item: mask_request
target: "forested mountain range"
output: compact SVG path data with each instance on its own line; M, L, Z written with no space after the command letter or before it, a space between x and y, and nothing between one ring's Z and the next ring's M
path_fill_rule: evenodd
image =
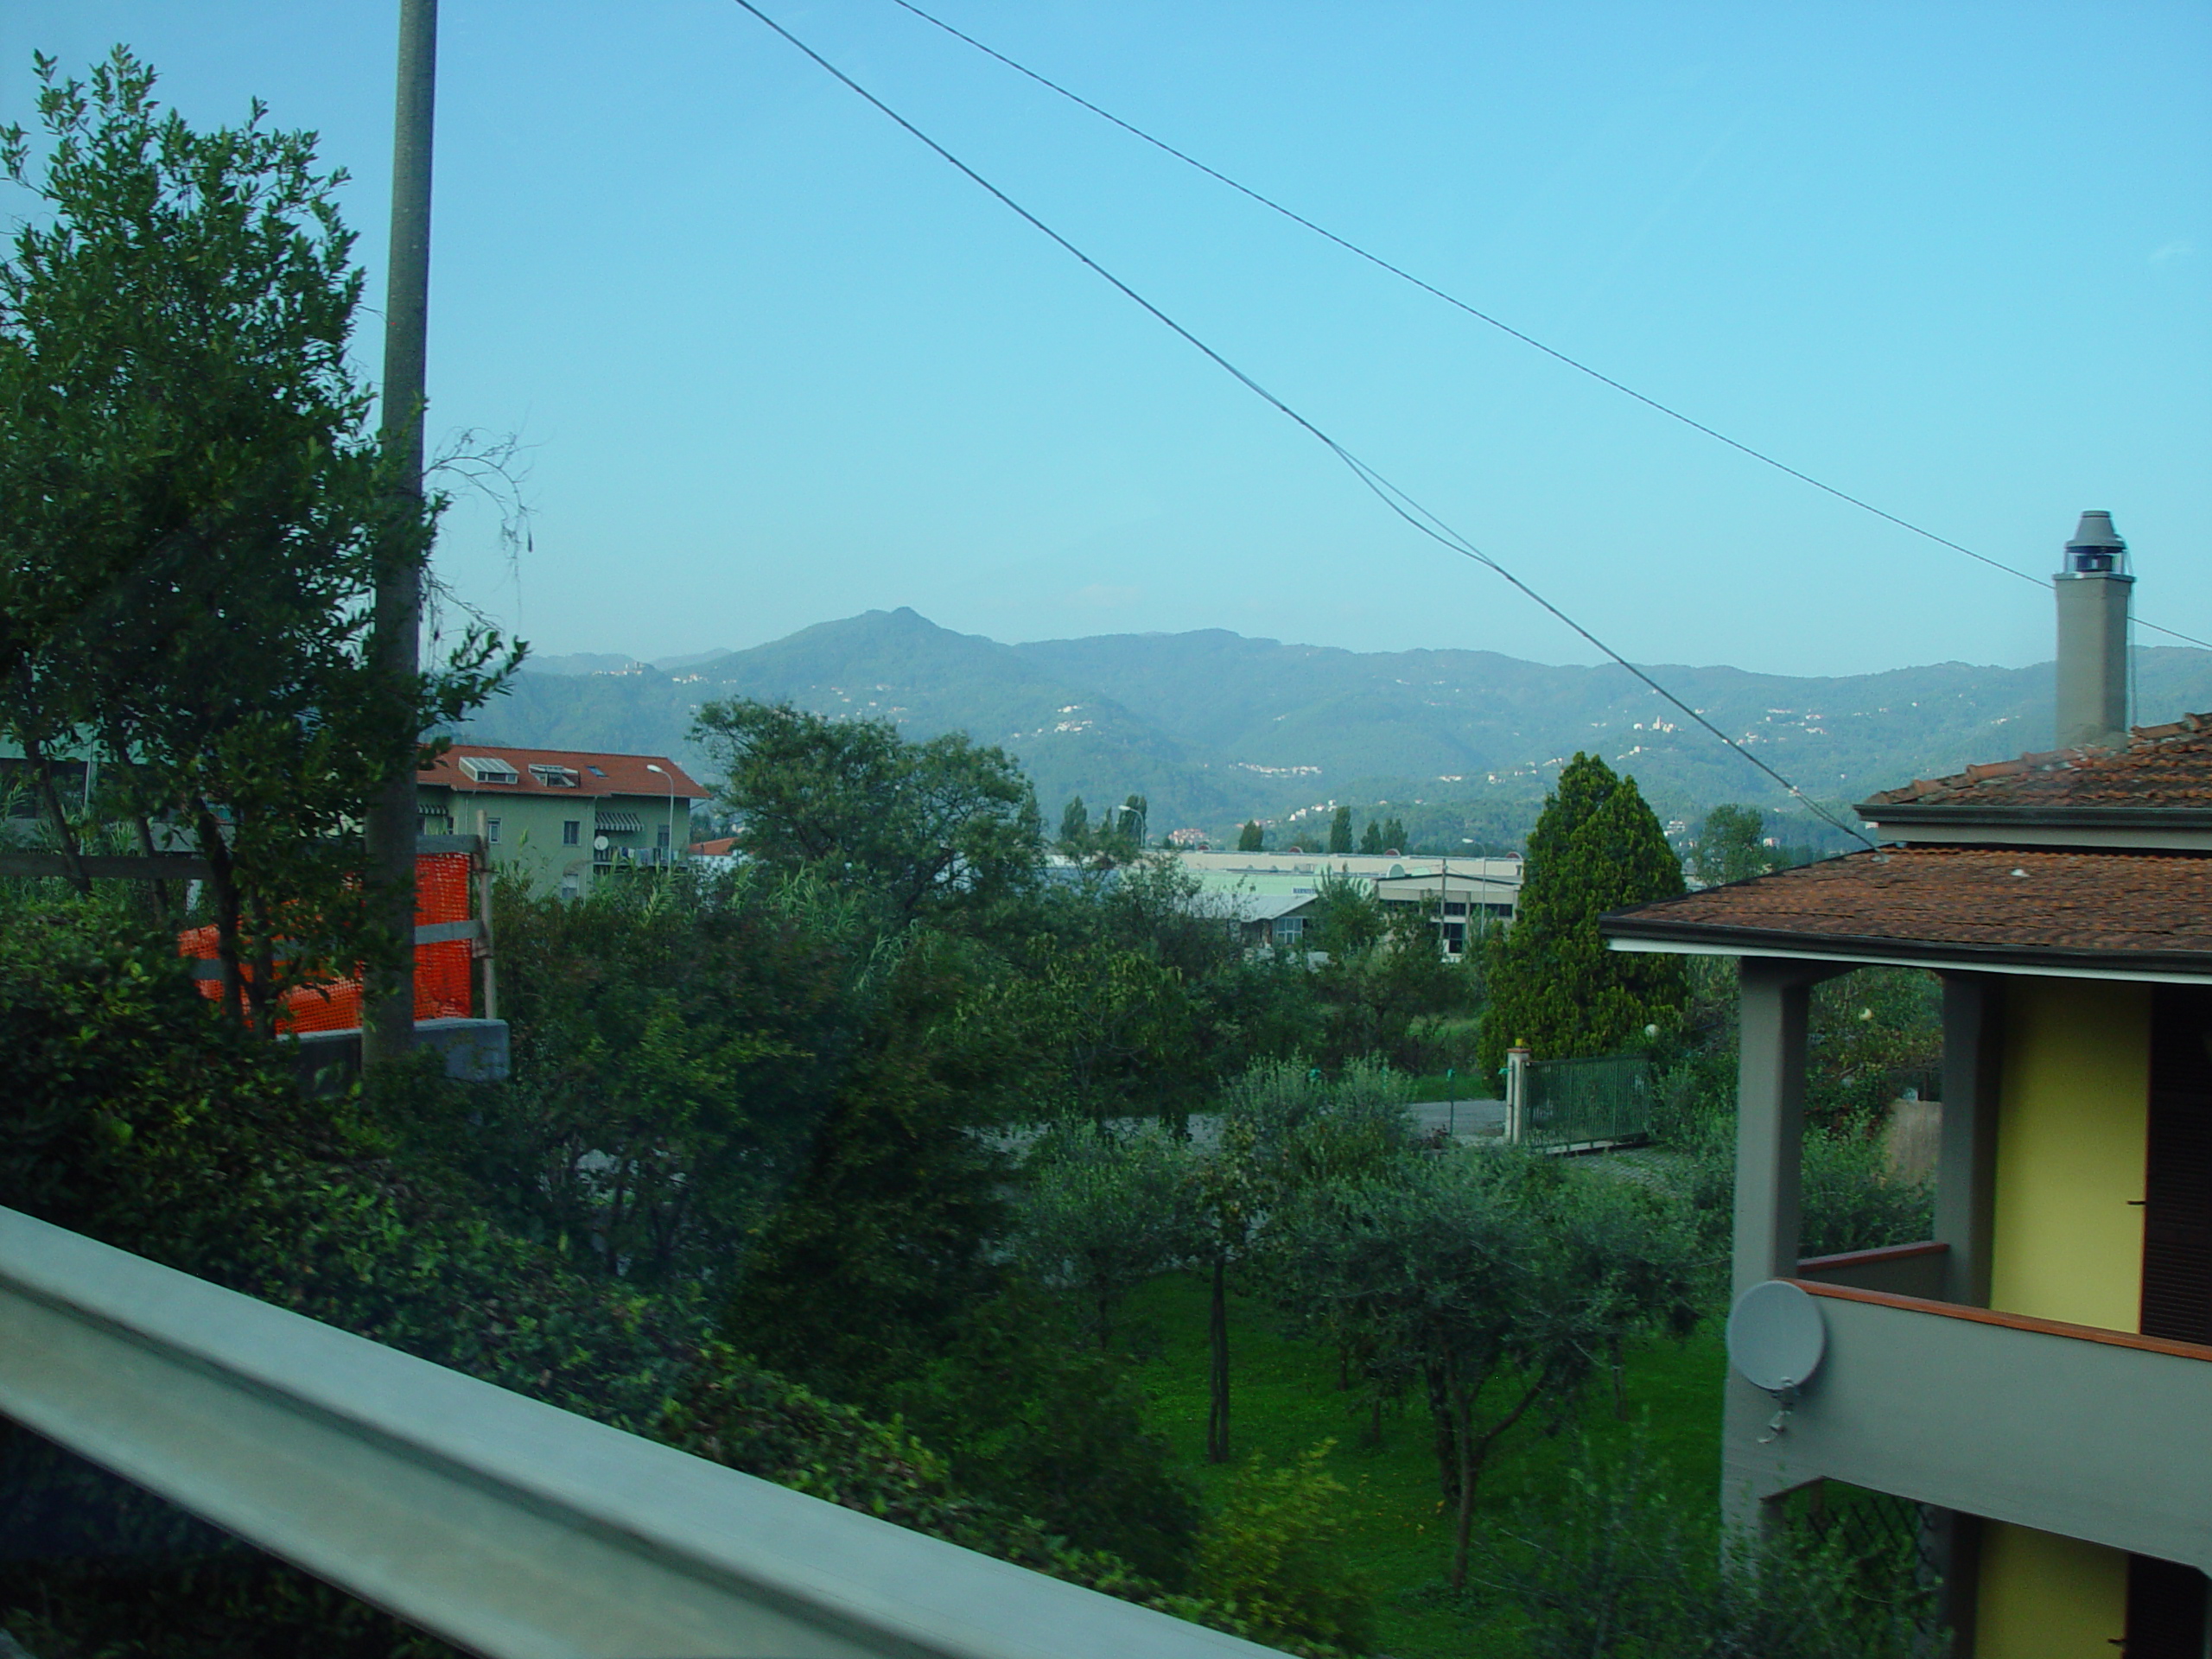
M1334 804L1391 808L1419 841L1512 840L1523 830L1561 764L1583 749L1636 776L1663 817L1688 819L1721 801L1751 802L1809 825L1777 785L1618 667L1545 666L1484 651L1363 652L1245 638L1223 630L1006 644L945 629L903 607L822 624L757 648L645 664L601 655L535 662L466 729L473 740L531 746L665 752L704 766L686 731L699 703L732 695L785 700L825 713L887 716L914 738L956 728L1008 750L1032 775L1049 821L1077 793L1094 805L1146 795L1154 830L1188 823L1219 833L1255 815L1278 825L1269 844L1287 843ZM1949 663L1853 677L1799 677L1710 666L1652 665L1656 677L1817 798L1842 804L1903 782L2050 746L2052 665L2009 669ZM2139 721L2212 708L2212 652L2152 646L2138 654Z

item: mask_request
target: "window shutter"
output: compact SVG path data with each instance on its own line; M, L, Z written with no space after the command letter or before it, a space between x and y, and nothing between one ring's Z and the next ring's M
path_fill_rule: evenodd
M2127 1659L2204 1659L2207 1622L2207 1576L2194 1567L2139 1555L2129 1556L2124 1650Z
M2155 990L2145 1201L2140 1331L2143 1334L2212 1344L2212 992L2196 987L2161 986Z

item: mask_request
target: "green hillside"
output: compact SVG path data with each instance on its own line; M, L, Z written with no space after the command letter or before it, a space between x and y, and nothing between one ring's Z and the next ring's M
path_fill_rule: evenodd
M1032 774L1049 818L1076 792L1095 805L1136 791L1149 798L1153 826L1196 825L1218 835L1249 816L1275 823L1278 845L1312 825L1337 801L1364 810L1387 803L1424 844L1513 838L1525 828L1556 770L1580 748L1635 774L1663 816L1688 818L1722 801L1752 801L1790 818L1789 834L1808 834L1813 822L1775 785L1618 667L1546 666L1484 652L1353 652L1206 631L1006 645L942 628L904 607L819 625L765 645L660 669L606 656L554 659L566 672L530 671L467 728L476 740L547 747L668 752L703 765L685 734L700 703L731 695L787 699L817 711L890 717L913 736L959 728L1012 752ZM1658 666L1657 677L1818 799L1844 804L1894 784L2048 746L2051 665L2015 670L1951 663L1847 677L1792 677L1720 667ZM2151 647L2138 657L2140 719L2212 708L2212 652Z

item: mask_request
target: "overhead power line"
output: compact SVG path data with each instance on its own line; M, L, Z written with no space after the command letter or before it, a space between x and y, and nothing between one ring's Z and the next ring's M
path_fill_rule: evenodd
M1420 533L1494 573L1779 785L1809 810L1844 833L1872 847L1872 838L1824 808L1778 771L1501 563L1357 456L1316 423L1268 389L1203 340L750 1L732 0L820 67L1243 385L1323 445L1390 510Z
M1583 375L1758 462L1904 531L2042 588L2046 580L1988 556L1889 512L1870 501L1804 472L1619 380L1531 335L1189 154L906 0L892 0L899 8L1135 137L1341 249ZM2134 625L2200 647L2212 650L2212 643L2139 618Z

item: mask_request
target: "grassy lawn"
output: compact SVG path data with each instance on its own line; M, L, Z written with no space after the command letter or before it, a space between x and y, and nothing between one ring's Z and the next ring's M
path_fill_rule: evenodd
M1334 1440L1331 1471L1350 1490L1350 1558L1377 1591L1381 1651L1400 1659L1478 1659L1515 1652L1510 1637L1417 1592L1440 1583L1447 1563L1451 1518L1440 1509L1428 1413L1418 1403L1384 1422L1382 1446L1357 1447L1363 1426L1335 1385L1334 1356L1311 1345L1282 1339L1267 1307L1238 1299L1231 1306L1231 1446L1239 1462L1257 1452L1272 1463L1283 1464L1324 1440ZM1626 1376L1626 1421L1615 1419L1609 1389L1592 1396L1579 1416L1580 1430L1601 1455L1622 1448L1634 1424L1643 1424L1647 1454L1669 1473L1684 1501L1710 1509L1717 1495L1720 1389L1725 1362L1718 1321L1710 1321L1684 1344L1649 1344L1632 1355ZM1205 1287L1196 1275L1165 1275L1132 1299L1128 1318L1158 1349L1141 1372L1155 1406L1155 1421L1209 1492L1226 1482L1228 1469L1205 1465ZM1478 1491L1480 1514L1503 1517L1526 1503L1543 1503L1576 1452L1573 1429L1552 1440L1529 1430L1497 1453Z

